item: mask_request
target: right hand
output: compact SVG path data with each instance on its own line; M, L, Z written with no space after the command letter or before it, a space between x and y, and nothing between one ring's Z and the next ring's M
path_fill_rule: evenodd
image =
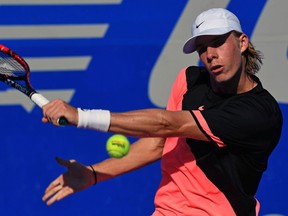
M42 123L52 123L56 126L59 126L58 121L60 118L61 117L65 117L70 125L78 126L78 109L70 105L66 102L60 99L55 99L42 107L43 113Z
M65 166L67 169L67 171L59 176L53 181L50 184L46 189L44 195L41 199L48 205L50 205L57 201L58 201L70 195L85 189L94 184L95 180L92 169L89 167L81 164L74 160L64 160L58 157L56 159L59 164Z

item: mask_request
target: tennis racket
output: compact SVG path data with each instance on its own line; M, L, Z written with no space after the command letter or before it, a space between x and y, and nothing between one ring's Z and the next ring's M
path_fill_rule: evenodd
M0 44L0 80L5 83L23 93L27 96L37 105L41 108L49 102L49 100L32 88L29 77L30 77L30 70L29 66L25 60L20 56L6 46ZM58 121L59 125L66 125L69 123L65 117L61 117Z

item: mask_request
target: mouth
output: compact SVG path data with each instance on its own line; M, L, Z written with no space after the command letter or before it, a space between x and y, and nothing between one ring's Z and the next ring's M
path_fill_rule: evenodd
M210 68L210 69L212 73L216 75L221 73L223 70L224 69L223 66L219 65L215 65Z

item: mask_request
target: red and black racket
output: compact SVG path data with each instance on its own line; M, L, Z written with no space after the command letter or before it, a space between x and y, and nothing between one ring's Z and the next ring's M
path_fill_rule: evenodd
M32 88L29 77L30 77L30 70L29 66L25 60L20 56L6 46L0 44L0 80L5 83L23 93L27 96L37 105L41 108L49 102L49 100ZM62 116L58 121L59 125L67 125L68 121Z

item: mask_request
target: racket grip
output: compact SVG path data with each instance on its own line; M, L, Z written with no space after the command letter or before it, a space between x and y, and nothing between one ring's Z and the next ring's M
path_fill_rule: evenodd
M49 100L46 98L41 94L37 92L36 92L34 93L33 93L30 97L33 102L41 108L48 103L49 103ZM62 126L68 125L69 122L68 121L65 117L60 117L57 121L58 124Z
M36 92L30 96L31 100L37 105L41 108L48 103L49 103L49 100L47 99L42 95Z
M60 126L64 126L68 125L69 122L68 121L65 117L60 117L57 121Z

